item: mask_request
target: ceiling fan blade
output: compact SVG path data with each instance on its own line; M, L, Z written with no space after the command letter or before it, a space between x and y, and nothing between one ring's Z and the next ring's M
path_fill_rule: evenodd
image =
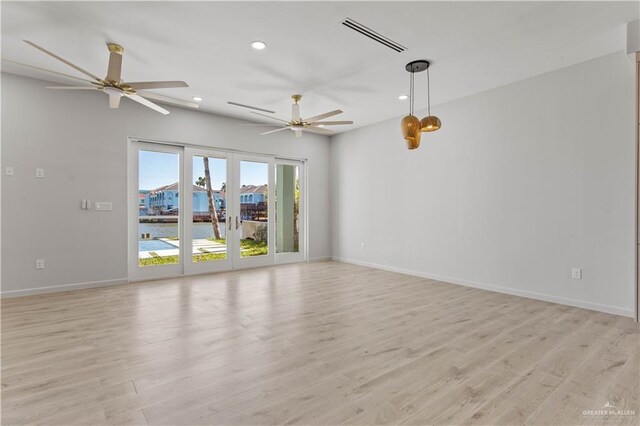
M136 95L129 95L125 94L128 98L133 100L156 111L166 115L167 114L169 114L169 111L144 98L142 96Z
M298 103L294 103L293 105L292 103L292 121L294 121L295 122L300 120L300 112L299 105Z
M315 116L302 120L310 123L315 122L316 122L325 118L340 114L344 111L340 110L335 110L330 112L329 112Z
M97 81L102 81L100 78L93 74L72 63L57 55L32 42L27 40L22 40L26 43L45 53L62 62L79 71Z
M124 84L129 86L135 90L159 89L164 88L174 88L189 87L187 83L183 81L155 81L153 82L128 82Z
M106 80L115 82L119 83L121 80L122 56L122 53L112 51L110 53L107 73Z
M120 99L123 96L117 93L110 92L109 95L109 105L111 109L115 109L119 107Z
M327 130L322 128L312 127L305 127L304 130L305 131L312 133L314 133L324 135L333 135L333 133Z
M272 114L276 112L274 111L248 105L244 104L241 104L236 102L228 101L227 104L245 108L252 109L259 111L270 113Z
M101 90L100 88L93 86L46 86L47 89L64 90Z
M310 123L310 126L317 126L336 125L344 125L353 124L353 121L318 121Z
M166 103L181 106L192 108L200 108L198 103L182 100L180 99L145 91L138 91L138 94L147 98Z
M283 127L273 130L261 133L260 132L261 137L263 135L265 135L289 129L291 127Z
M287 124L289 124L289 122L285 120L271 116L264 114L259 113L254 111L250 111L250 113L258 115L274 120Z
M242 123L238 125L240 126L244 126L259 127L280 127L280 125L272 124L254 123Z
M24 67L29 68L40 71L42 71L61 76L89 83L94 83L90 80L86 79L54 71L34 66L3 58L2 61L10 63Z

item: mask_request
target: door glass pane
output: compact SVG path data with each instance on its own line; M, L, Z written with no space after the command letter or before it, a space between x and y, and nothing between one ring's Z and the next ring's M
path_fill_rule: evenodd
M276 227L276 253L282 253L299 252L299 202L300 198L299 177L299 166L291 165L276 164L276 189L275 193Z
M193 195L192 200L193 204L192 251L192 262L209 262L227 259L226 228L226 189L227 161L223 158L193 156Z
M139 150L138 200L138 266L143 267L179 263L179 187L180 177L179 154L143 150Z
M268 251L268 188L269 168L267 163L248 161L240 161L240 210L241 228L239 233L240 239L240 256L245 257L267 255Z

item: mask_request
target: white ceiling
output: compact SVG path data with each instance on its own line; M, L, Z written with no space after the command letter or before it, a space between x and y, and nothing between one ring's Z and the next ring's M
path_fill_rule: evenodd
M338 108L345 112L334 119L355 120L354 126L340 126L340 132L407 113L408 103L397 100L397 96L408 92L409 75L404 69L405 63L417 59L431 59L432 104L446 102L623 49L626 23L639 18L639 2L237 2L2 2L2 57L69 74L76 72L24 43L22 39L31 40L98 75L105 75L108 61L106 41L124 45L123 78L130 81L151 80L186 80L190 88L156 91L167 95L188 99L195 95L203 97L201 110L251 120L257 119L249 110L225 104L232 101L274 110L283 118L290 117L290 94L303 94L301 110L303 118ZM347 16L409 48L398 54L339 24ZM2 62L3 71L64 83L74 82ZM426 82L424 74L416 74L416 110L426 106ZM257 39L269 44L264 52L251 49L250 42Z

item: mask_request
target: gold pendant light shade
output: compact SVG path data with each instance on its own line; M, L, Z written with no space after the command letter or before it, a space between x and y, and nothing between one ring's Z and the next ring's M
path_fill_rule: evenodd
M407 144L407 149L412 150L416 149L420 146L421 136L421 132L419 132L415 135L416 136L404 138Z
M401 128L402 134L407 143L408 149L415 149L419 147L421 138L421 132L420 121L416 116L412 115L407 115L402 119L401 124Z
M436 116L432 116L430 115L428 116L423 118L420 122L421 131L424 132L432 132L437 130L441 128L441 123L440 119Z
M401 130L404 138L413 137L420 132L420 121L416 116L412 115L407 115L402 119L401 124Z

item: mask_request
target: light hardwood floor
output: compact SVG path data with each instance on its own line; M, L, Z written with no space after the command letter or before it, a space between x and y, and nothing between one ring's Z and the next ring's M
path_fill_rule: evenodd
M555 424L639 424L639 326L628 318L485 291L336 262L319 262L275 267L2 300L2 424L10 424L384 424ZM600 410L607 402L621 410L635 410L635 415L584 415L585 410Z

